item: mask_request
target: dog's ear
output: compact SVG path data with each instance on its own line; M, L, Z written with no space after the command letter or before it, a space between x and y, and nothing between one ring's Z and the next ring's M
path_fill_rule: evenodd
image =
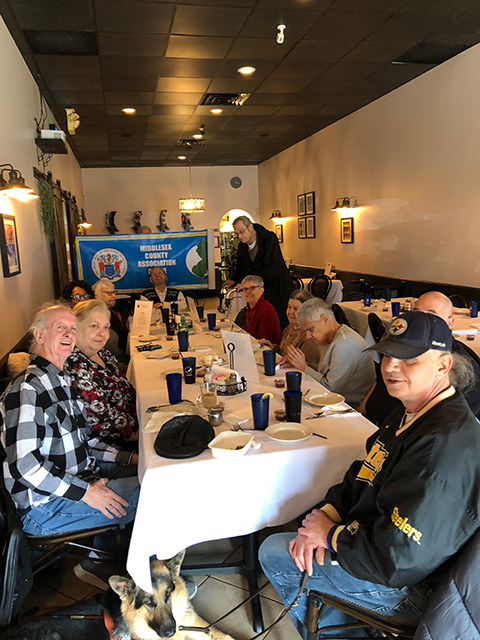
M176 555L165 563L167 567L175 577L179 577L180 570L185 554L185 550L183 550Z
M119 575L114 575L109 578L109 583L111 588L116 592L118 596L122 599L126 598L128 596L132 596L136 586L133 580Z

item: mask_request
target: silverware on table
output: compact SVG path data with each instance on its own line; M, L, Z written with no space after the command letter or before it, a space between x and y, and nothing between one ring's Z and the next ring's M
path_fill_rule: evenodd
M163 408L170 407L174 406L170 404L165 404L163 405L152 406L146 409L146 413L149 413L158 411ZM188 399L182 399L181 403L185 403L189 404L194 405L195 403Z
M312 435L314 435L323 439L329 439L325 436L314 432L312 432Z
M325 417L337 417L350 414L356 414L360 413L353 409L341 410L343 411L335 410L329 410L316 413L312 413L312 415L305 418L306 420Z

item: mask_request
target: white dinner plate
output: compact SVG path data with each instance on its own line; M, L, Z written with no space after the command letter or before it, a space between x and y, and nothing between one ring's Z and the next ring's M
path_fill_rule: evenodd
M190 349L189 350L194 352L203 353L207 353L211 351L212 350L210 346L206 345L196 345L198 346L194 346Z
M318 406L333 405L338 404L344 401L345 399L342 395L332 392L310 392L304 398L307 403L311 405Z
M182 366L178 368L173 368L165 370L163 370L160 374L161 377L166 378L166 375L170 373L181 373L183 378L183 366Z
M212 354L212 361L208 365L205 361L205 356L201 361L200 359L200 364L204 365L205 366L210 366L214 365L221 366L227 364L227 358L225 357L213 356Z
M155 335L140 335L142 336L138 336L138 338L139 342L143 342L144 343L148 342L157 341L159 338L159 336Z
M299 423L290 422L286 422L276 425L272 425L266 428L265 434L272 439L280 442L287 443L303 441L311 436L312 432L310 428Z

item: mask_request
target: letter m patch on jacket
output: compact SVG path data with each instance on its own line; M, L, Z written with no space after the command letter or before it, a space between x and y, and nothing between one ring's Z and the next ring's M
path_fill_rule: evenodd
M371 485L374 479L381 469L385 460L388 456L388 452L383 444L377 440L373 445L366 458L356 478L358 481L366 482Z

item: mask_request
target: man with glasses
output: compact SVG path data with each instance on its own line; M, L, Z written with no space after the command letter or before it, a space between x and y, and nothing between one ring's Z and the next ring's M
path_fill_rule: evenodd
M274 307L278 316L282 331L288 323L286 315L286 310L290 294L294 287L283 257L276 234L268 230L261 225L254 223L246 216L238 216L233 223L234 233L240 241L237 251L237 260L236 269L231 279L225 282L223 288L230 289L238 285L248 275L260 276L264 280L265 291L264 296Z

